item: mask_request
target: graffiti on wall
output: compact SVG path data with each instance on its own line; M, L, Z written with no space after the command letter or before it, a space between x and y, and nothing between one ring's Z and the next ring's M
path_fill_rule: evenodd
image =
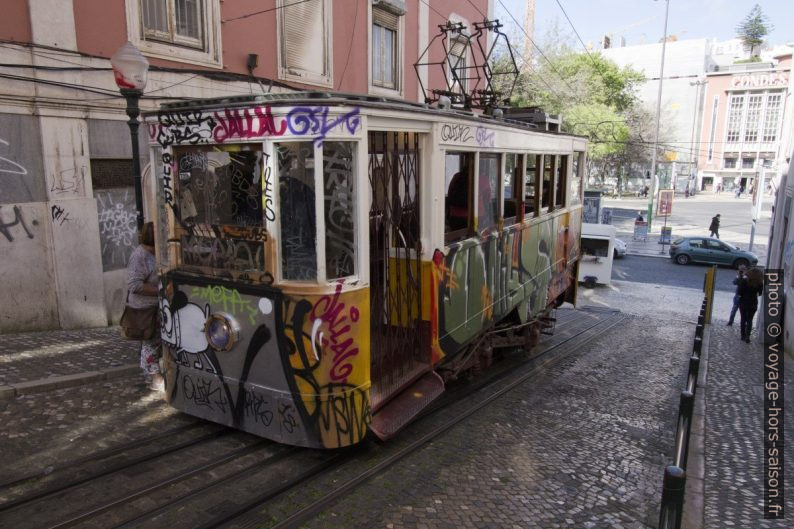
M13 242L16 238L25 236L29 239L34 239L34 234L29 226L37 226L39 222L34 219L28 224L23 211L21 207L16 205L10 206L4 206L0 205L0 234L2 234L7 242Z
M18 114L0 114L0 173L0 204L42 202L47 200L47 194L41 145L41 130L38 116Z
M137 217L134 193L129 188L99 190L94 193L97 200L99 231L103 271L125 268L132 252L137 245Z

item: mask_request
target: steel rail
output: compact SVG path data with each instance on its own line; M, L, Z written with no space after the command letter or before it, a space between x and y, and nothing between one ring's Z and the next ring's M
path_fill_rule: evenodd
M151 461L153 457L160 457L176 451L231 432L233 431L229 428L225 428L199 437L199 438L182 442L162 450L154 455L150 454L129 460L113 466L66 484L54 486L31 494L21 496L15 499L0 505L0 512L7 511L18 507L41 499L50 496L73 489L83 484L141 463L147 461Z
M70 526L87 519L95 517L121 504L125 504L170 485L183 481L200 473L211 469L230 461L263 449L265 440L259 440L251 444L237 449L214 461L197 465L192 468L153 484L144 486L130 492L121 497L81 512L64 515L68 517L47 529L56 529ZM265 460L269 461L274 458L280 458L283 452L289 452L289 450L284 450Z
M330 505L376 475L465 419L533 376L549 363L563 360L574 351L574 347L570 347L554 356L548 354L599 326L603 327L602 332L570 345L580 345L596 339L604 332L622 322L626 317L616 310L612 318L600 320L520 364L515 368L528 367L528 371L473 406L408 445L394 454L335 489L318 500L292 514L291 516L275 525L270 529L281 529L298 527ZM219 527L241 517L250 511L304 481L315 477L331 465L335 467L339 466L352 455L340 454L302 474L276 490L271 490L250 500L233 512L224 514L202 525L199 529L209 529ZM489 381L488 385L469 392L464 396L469 396L508 377L502 376ZM419 416L425 418L444 410L446 405ZM506 370L515 376L516 370ZM449 405L460 401L452 400ZM539 363L540 358L546 359Z
M132 441L112 448L104 449L70 461L59 466L49 467L46 469L0 484L0 490L10 488L33 479L42 478L55 473L78 465L83 463L107 458L130 449L167 437L180 433L180 432L206 424L198 420L191 423L170 429L149 437Z
M361 474L353 478L318 500L292 514L290 517L275 525L270 529L284 529L298 527L321 512L328 506L392 465L415 451L503 395L537 374L546 363L542 363L531 367L528 371L506 385L475 405L442 424ZM604 324L603 332L619 324L624 320L626 316L618 316L613 320L603 320L574 336L547 350L545 354L552 350L595 327ZM567 357L574 349L570 348L552 360L560 361ZM602 335L600 333L583 342L584 344Z

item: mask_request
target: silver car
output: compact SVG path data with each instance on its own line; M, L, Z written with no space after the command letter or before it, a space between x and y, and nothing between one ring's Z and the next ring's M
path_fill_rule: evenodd
M620 239L616 238L615 237L614 242L613 258L618 258L626 256L627 252L627 246L625 242Z

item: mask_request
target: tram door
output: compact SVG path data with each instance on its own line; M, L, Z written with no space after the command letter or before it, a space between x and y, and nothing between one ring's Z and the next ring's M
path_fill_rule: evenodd
M415 133L393 132L369 132L369 166L368 171L372 197L370 216L371 339L372 371L371 403L374 412L387 400L410 385L431 368L429 348L423 346L426 334L422 324L421 301L420 184L420 135Z

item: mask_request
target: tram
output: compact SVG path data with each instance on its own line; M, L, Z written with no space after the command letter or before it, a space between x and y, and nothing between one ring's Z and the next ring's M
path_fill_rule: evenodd
M334 449L361 442L369 431L386 440L440 394L448 380L486 368L500 347L520 345L531 350L543 330L552 326L552 310L566 301L575 302L581 221L586 139L495 116L374 97L321 93L294 93L170 104L146 116L157 195L157 255L161 284L160 306L167 402L181 411L291 445Z
M788 171L782 174L780 180L773 182L777 188L773 206L766 268L773 270L782 270L783 274L775 291L779 303L778 307L782 315L784 351L790 357L794 357L794 280L794 230L790 229L791 221L794 217L794 163L789 162ZM764 190L758 189L758 194Z

